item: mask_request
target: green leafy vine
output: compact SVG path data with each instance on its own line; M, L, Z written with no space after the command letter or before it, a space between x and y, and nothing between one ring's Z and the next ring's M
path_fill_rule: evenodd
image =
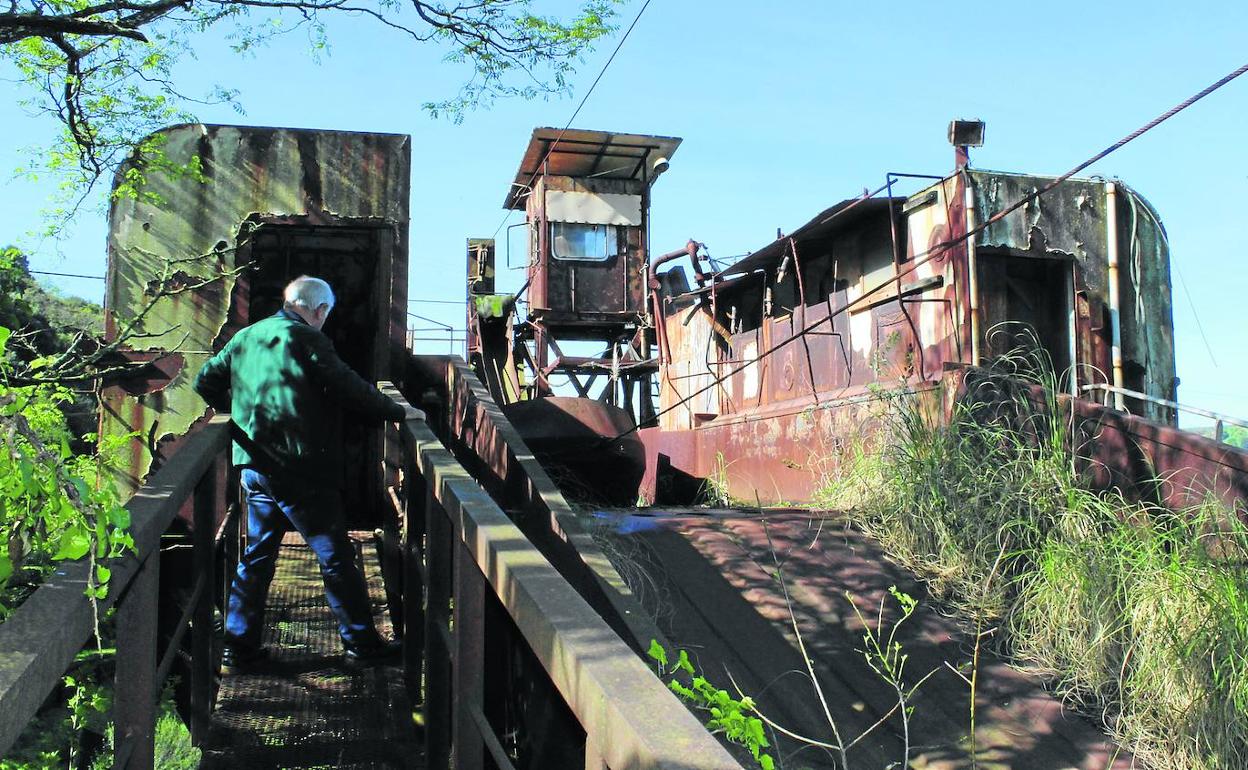
M763 721L752 714L756 713L756 705L751 697L734 698L728 691L716 687L696 671L686 650L679 650L675 663L669 662L667 651L657 640L652 639L647 654L655 663L660 678L667 677L667 687L678 696L708 714L705 725L713 734L722 734L730 741L745 747L763 770L775 770L775 759L762 750L770 747Z

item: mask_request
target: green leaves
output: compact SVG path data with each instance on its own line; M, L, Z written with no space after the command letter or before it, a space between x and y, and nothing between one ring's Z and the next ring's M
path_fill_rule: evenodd
M0 357L0 620L7 616L17 597L25 594L55 562L94 558L94 567L86 594L96 599L106 595L112 574L107 561L134 549L129 533L130 517L107 478L108 459L103 456L75 456L71 450L71 436L60 406L71 397L66 389L50 385L7 387L8 367Z
M728 691L715 687L705 677L698 675L686 650L680 650L675 664L670 669L671 678L667 683L668 688L681 699L708 713L706 725L712 732L721 733L730 741L745 746L763 770L774 770L774 760L770 755L763 753L762 749L770 747L762 720L749 714L756 711L755 702L748 695L736 700ZM653 638L646 655L656 662L660 677L668 673L668 655L666 649ZM678 674L689 677L688 686L678 679Z
M660 674L664 673L668 662L666 650L659 644L657 640L652 639L646 655L658 663Z
M675 667L675 670L684 672L692 676L695 672L690 660L687 650L680 650L678 660Z
M76 560L85 556L91 549L91 538L87 531L81 526L75 526L64 533L60 539L57 549L51 557L54 561L67 560Z

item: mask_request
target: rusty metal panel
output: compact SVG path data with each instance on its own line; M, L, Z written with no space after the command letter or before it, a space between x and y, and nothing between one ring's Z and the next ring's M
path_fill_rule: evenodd
M566 177L544 176L536 184L528 205L528 216L532 225L529 276L532 315L552 324L640 323L645 312L645 287L643 278L646 264L643 226L615 225L614 254L601 261L558 258L554 252L552 229L560 219L549 211L548 196L557 193L623 194L613 191L626 190L641 201L641 183L630 185L618 180L602 179L575 179Z
M664 429L681 429L710 424L716 415L742 415L788 403L820 402L854 396L871 384L925 382L938 378L943 362L960 360L959 327L953 310L959 288L952 254L919 265L894 287L888 279L908 269L916 248L926 249L928 240L949 238L949 216L925 213L908 229L903 220L890 227L897 204L859 208L834 207L798 232L783 247L767 247L766 260L756 254L747 261L752 273L711 290L709 304L666 314L663 325L672 359L661 374ZM946 181L946 198L958 196L957 179ZM834 225L836 212L844 212L840 227Z
M689 503L709 480L716 493L726 493L734 500L780 504L808 501L856 449L873 447L880 439L882 401L877 394L864 390L854 396L816 401L812 398L790 400L781 404L716 419L693 429L656 428L639 431L646 453L647 466L640 494L649 502ZM937 409L943 397L939 381L916 384L910 391L929 409Z
M1076 291L1082 295L1077 346L1081 353L1079 376L1082 383L1108 381L1109 296L1106 186L1104 181L1072 179L988 227L980 237L980 247L1019 257L1065 256L1076 261ZM1118 230L1122 352L1126 387L1160 398L1174 399L1176 386L1168 241L1157 213L1136 191L1116 181L1123 202L1118 206ZM975 171L969 173L981 222L1052 180L1048 177ZM1156 421L1174 423L1172 410L1149 403L1132 403L1131 410Z
M483 239L469 238L467 242L468 266L468 274L467 279L469 295L478 295L493 294L495 290L495 262L496 254L494 238Z
M374 324L377 341L395 340L401 349L405 330L410 141L408 136L269 128L187 124L166 128L154 135L168 161L178 166L198 162L203 177L150 173L138 197L114 197L110 213L109 262L105 307L109 334L116 335L148 307L140 329L149 336L131 341L136 353L160 359L176 348L183 360L165 383L147 383L148 394L131 397L123 389L111 388L104 395L101 435L139 434L123 484L132 489L186 432L206 416L206 407L189 386L201 365L239 327L249 321L247 285L233 275L242 265L238 248L257 225L265 223L311 227L350 225L383 231L373 297L379 315ZM375 348L380 377L394 364L393 352ZM138 169L132 161L120 169L118 179ZM180 291L150 304L160 289Z

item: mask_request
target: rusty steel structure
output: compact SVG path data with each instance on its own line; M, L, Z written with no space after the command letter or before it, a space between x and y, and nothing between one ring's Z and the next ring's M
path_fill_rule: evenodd
M504 202L505 209L525 211L525 284L518 294L495 295L493 289L495 243L489 239L469 239L469 360L481 371L476 355L482 351L494 361L482 374L502 404L553 395L552 381L563 380L580 396L621 408L642 422L653 420L654 406L649 384L656 365L651 353L651 280L648 235L650 190L681 142L680 138L538 127L534 131ZM514 314L514 328L506 330L492 320ZM529 295L522 316L516 311L519 296ZM509 236L506 249L509 267L512 260ZM589 349L575 352L569 346L578 344Z
M874 439L882 392L911 392L949 416L956 400L965 394L966 372L1012 355L1046 363L1086 439L1077 449L1099 484L1139 491L1165 477L1162 502L1178 505L1211 491L1227 499L1248 500L1248 454L1177 428L1168 242L1159 217L1145 199L1121 181L1046 177L970 169L967 145L982 141L982 124L961 120L950 126L957 168L945 177L890 174L878 190L833 205L788 235L782 235L692 291L666 293L654 321L661 348L671 351L657 371L661 393L658 425L639 430L648 454L642 495L650 500L685 497L712 476L732 495L771 501L808 499L854 444ZM1110 393L1110 409L1091 401L1094 392ZM918 191L908 195L895 194L904 183L918 180Z
M768 501L807 500L853 443L872 440L881 392L911 392L948 412L963 389L964 371L1020 355L1048 369L1092 436L1099 426L1142 421L1152 426L1124 464L1120 439L1090 442L1080 450L1103 483L1130 487L1162 473L1248 500L1248 485L1238 471L1245 458L1176 428L1177 399L1168 244L1159 216L1147 201L1122 181L995 172L970 167L970 148L983 143L984 125L977 121L953 121L948 136L955 149L955 170L943 176L889 173L878 189L833 205L724 270L710 270L701 242L651 258L643 233L619 232L619 259L602 265L566 259L555 244L560 220L575 220L563 195L621 190L597 180L603 168L633 179L644 223L648 218L646 151L671 155L661 138L536 129L505 205L527 210L529 311L519 314L514 296L470 291L469 326L478 329L478 355L470 359L493 395L514 412L543 461L593 488L630 482L638 448L620 446L636 434L645 451L640 496L651 501L686 501L712 477L731 495ZM564 356L559 340L603 332L602 318L627 309L600 356ZM627 279L576 283L588 268L606 276L608 264L645 275L642 299ZM551 376L565 372L578 398L552 399ZM616 144L635 148L628 164L603 161ZM621 404L634 427L613 430L621 419L597 404ZM659 267L684 257L693 268L690 277L682 265L662 272ZM588 383L605 374L602 392L591 394ZM555 428L571 414L581 426ZM1109 409L1090 402L1107 397Z
M1089 473L1100 486L1139 487L1166 478L1151 494L1176 507L1209 492L1248 501L1248 453L1178 429L1167 242L1159 218L1145 200L1119 181L1016 175L969 168L969 147L982 141L982 123L951 126L957 168L946 176L888 175L878 190L836 204L724 270L712 270L699 242L651 258L647 236L650 188L680 139L583 131L535 130L505 206L526 211L526 287L513 295L496 291L496 243L480 238L467 242L468 363L449 356L413 356L405 346L410 140L407 136L226 126L176 125L157 136L167 161L187 174L150 174L141 196L114 200L109 240L108 333L126 346L104 396L101 436L125 437L132 451L120 482L134 489L137 552L117 567L107 603L119 607L119 766L150 768L156 686L185 658L193 736L201 737L212 707L217 648L209 631L239 544L237 488L225 464L229 427L189 390L193 374L235 331L277 309L285 282L305 272L328 278L345 308L325 328L348 365L414 409L398 426L347 426L344 478L351 527L376 531L389 611L404 640L403 682L424 704L428 766L718 768L741 766L638 660L651 641L669 642L560 487L625 501L687 498L711 480L727 495L764 501L807 499L855 441L879 440L881 399L909 392L945 418L994 360L1023 352L1051 363ZM44 586L0 630L0 647L21 663L0 678L0 746L9 746L90 633L86 599L55 608L55 594L82 588L85 560ZM708 628L731 611L697 557L681 563ZM748 635L765 663L778 643L762 631ZM49 625L59 629L41 650L33 640ZM563 380L577 397L555 393Z
M528 442L561 476L616 502L632 503L642 474L643 451L631 428L655 420L653 377L659 362L653 351L658 282L648 253L650 190L681 142L679 138L538 127L534 131L503 204L506 209L526 212L525 286L516 295L494 293L496 243L491 239L468 240L468 358L494 397L522 429ZM595 445L611 446L613 462L604 465ZM555 385L566 383L578 398L556 397ZM519 296L529 295L521 313ZM505 249L511 264L510 236Z

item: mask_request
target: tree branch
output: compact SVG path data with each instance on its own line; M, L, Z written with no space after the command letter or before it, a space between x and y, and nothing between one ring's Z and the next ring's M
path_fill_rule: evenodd
M72 34L88 36L122 37L147 43L146 35L136 29L124 26L119 22L83 19L67 15L59 16L50 16L39 14L3 13L0 17L0 45L11 43L30 37L52 38L59 35Z
M17 12L17 2L10 2L11 12L0 13L0 45L16 42L24 38L39 37L50 39L65 35L78 35L90 37L119 37L147 43L148 39L139 28L160 18L177 8L190 6L192 0L160 0L147 4L114 0L62 14L46 14L39 10ZM117 18L105 18L109 14L117 14Z

